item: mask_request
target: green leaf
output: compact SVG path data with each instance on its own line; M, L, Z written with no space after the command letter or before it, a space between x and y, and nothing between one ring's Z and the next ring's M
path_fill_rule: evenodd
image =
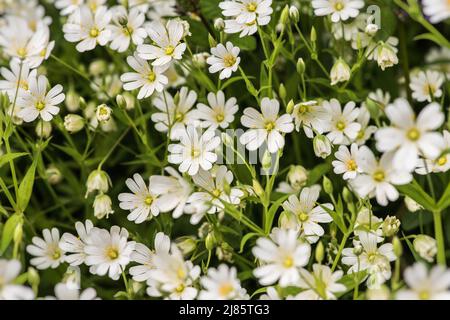
M200 8L203 15L208 19L213 20L216 18L221 17L221 10L219 6L219 3L223 0L200 0Z
M439 45L443 47L448 47L448 44L443 41L437 36L431 33L425 33L414 37L414 39L415 41L420 40L428 40L434 42Z
M239 48L243 51L253 51L255 50L257 45L255 37L249 36L241 38L238 34L236 34L229 37L228 40L232 42L234 46L240 47Z
M18 197L18 206L20 210L24 211L27 207L32 193L35 177L36 168L37 162L38 157L36 157L32 164L25 175L21 183L20 182Z
M331 167L332 166L328 163L323 163L316 166L310 171L308 176L307 185L312 185L314 184L321 179L324 175L330 171Z
M450 183L449 183L446 188L443 194L437 204L438 209L442 211L443 210L450 206Z
M259 235L257 234L259 233L247 233L246 235L242 237L240 245L240 249L239 253L243 253L243 250L246 243L252 238Z
M342 277L338 282L344 285L347 289L346 291L336 294L336 297L340 297L347 293L355 288L355 286L361 284L365 279L367 275L367 271L366 270L358 272L349 274L348 274Z
M23 156L29 154L27 153L7 153L9 154L2 155L0 158L0 167L1 167L5 164L12 160Z
M0 253L1 255L5 251L12 240L16 226L21 222L22 218L19 214L15 214L10 217L9 218L6 222L3 229L2 234L0 246Z
M417 182L418 181L413 180L413 182L407 185L396 185L396 187L403 195L408 196L415 201L421 205L426 209L432 211L436 210L436 205L434 201L422 188Z
M283 196L274 202L270 208L267 213L266 229L266 233L270 233L269 232L272 228L273 221L276 213L279 208L286 199L288 199L289 195L289 194Z

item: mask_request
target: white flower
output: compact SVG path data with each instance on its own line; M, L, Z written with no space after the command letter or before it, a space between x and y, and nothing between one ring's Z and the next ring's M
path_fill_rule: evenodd
M345 21L350 18L354 18L358 16L359 12L364 6L364 1L360 0L312 0L311 4L314 9L314 14L317 16L326 16L331 15L331 21L335 23L341 21Z
M161 92L164 90L164 86L168 85L168 78L163 74L167 69L168 65L152 67L146 61L142 59L136 54L132 56L127 57L127 63L137 72L128 72L121 75L120 79L123 83L124 90L131 91L140 88L137 98L142 99L146 98L152 95L154 91Z
M83 5L84 1L85 0L56 0L54 4L57 9L61 10L60 13L62 15L68 15L76 11L79 7Z
M200 266L194 266L191 261L185 261L181 252L175 244L171 244L170 252L160 252L154 255L153 259L154 269L150 271L150 279L146 282L149 286L147 289L147 294L154 297L165 296L170 299L177 300L192 300L197 296L198 290L194 287L194 283L200 274Z
M296 130L299 131L301 126L302 126L305 133L308 138L314 138L314 132L321 134L324 132L324 122L329 121L331 115L318 102L313 100L313 101L302 102L295 105L292 114L292 116L295 122Z
M207 97L208 105L201 103L197 104L198 115L198 119L202 120L201 127L208 128L214 128L214 129L219 127L223 129L227 128L234 120L234 115L238 110L237 99L233 97L225 101L225 96L223 91L218 91L217 94L209 93Z
M252 35L256 33L258 29L258 24L262 26L264 22L262 23L255 20L251 23L247 24L248 23L239 23L234 19L230 19L232 20L225 20L225 27L224 32L229 34L240 33L240 38L247 36ZM268 18L263 20L264 21L270 21L270 16L265 16Z
M198 172L200 168L207 171L211 169L213 163L217 162L217 154L213 152L220 145L220 137L216 136L214 130L210 129L206 130L203 134L198 132L196 128L192 126L188 126L181 135L179 144L171 144L167 147L170 154L167 162L180 165L178 169L182 173L188 172L187 173L192 176Z
M153 104L160 112L153 113L151 119L155 124L155 129L160 132L167 132L170 130L169 138L173 140L178 140L185 130L188 124L194 125L198 115L197 111L192 109L197 99L197 92L190 90L186 87L182 87L175 98L165 91L153 100Z
M430 22L434 24L445 20L449 18L450 18L450 4L448 1L444 0L424 0L422 1L423 7L423 11L425 15L429 16Z
M138 224L142 223L149 217L158 216L160 211L159 204L160 204L159 195L153 192L151 182L153 177L149 179L150 181L148 187L141 175L137 173L133 175L133 179L129 178L125 182L127 186L133 193L120 193L118 197L120 202L119 207L124 210L129 210L130 214L126 217L129 221L133 221Z
M356 138L361 128L361 125L355 121L359 113L359 109L355 107L355 103L351 101L346 104L343 110L341 109L341 105L339 101L335 99L331 99L330 101L324 101L323 105L325 109L331 116L330 120L325 123L324 131L329 132L327 135L328 139L334 144L343 144L348 145Z
M112 201L111 199L108 195L100 193L102 194L97 195L95 198L93 203L94 215L97 219L102 219L106 216L107 220L109 217L109 215L114 213L114 210L112 210Z
M97 121L102 123L103 122L104 123L110 120L112 112L113 112L111 108L105 104L100 104L102 105L97 106L95 114Z
M182 22L177 20L169 20L165 25L160 21L153 21L146 26L146 30L150 38L156 44L142 44L137 47L137 52L142 59L149 60L154 60L151 65L158 66L162 66L174 60L180 60L186 48L186 44L181 42L185 32L184 27Z
M170 176L152 176L150 184L151 184L153 192L160 195L159 200L159 208L161 212L168 212L173 210L172 214L173 218L179 218L183 213L185 209L186 203L191 193L192 188L189 182L185 179L174 169L170 167L166 167L165 170Z
M17 260L10 260L0 259L0 300L30 300L34 299L34 293L32 289L25 286L14 283L14 280L19 276L21 269L21 263Z
M340 146L338 150L335 154L336 160L332 161L333 171L337 174L343 174L343 179L345 180L354 179L361 170L359 168L357 164L358 150L358 145L355 143L353 143L350 148L350 150L345 146Z
M341 58L339 58L334 64L330 72L331 85L335 85L340 82L345 82L349 80L351 75L351 71L349 65Z
M375 137L377 141L377 149L382 152L392 151L396 153L393 158L393 164L395 168L413 171L417 165L419 154L423 154L425 157L433 160L439 156L441 148L444 143L442 136L438 133L433 131L438 129L444 123L445 118L438 103L432 103L425 107L417 117L406 99L398 98L384 110L392 125L388 127L381 128L376 132Z
M77 232L77 237L69 233L64 233L61 238L59 245L60 249L66 252L65 262L66 261L72 266L77 266L85 263L86 255L85 251L85 247L89 241L89 235L91 231L94 227L92 222L90 220L86 220L84 225L82 222L75 222L75 228Z
M49 268L56 269L59 265L65 261L64 251L60 249L59 245L60 237L59 230L55 228L50 229L52 230L46 229L42 230L43 239L36 236L32 238L32 245L28 245L26 248L27 252L35 257L30 260L30 263L35 266L40 270Z
M269 16L267 22L265 18L263 21L266 25L270 20L270 15L273 11L271 7L272 3L272 0L238 0L234 1L224 1L219 3L219 6L222 10L222 14L227 17L233 17L236 21L236 22L241 24L248 23L254 23L255 19L259 23L259 19Z
M222 201L234 205L238 205L240 202L240 198L244 196L244 192L237 188L229 188L233 180L233 173L223 165L214 168L210 171L199 170L197 174L193 176L194 183L199 186L202 190L198 192L195 192L189 197L188 202L194 206L198 203L205 206L208 214L213 214L223 212L224 208ZM196 224L200 221L204 214L205 213L200 211L193 215L192 216L190 221L192 224Z
M40 116L44 121L51 121L54 115L58 114L60 109L57 105L63 102L65 98L64 92L62 94L63 87L59 84L55 86L47 92L48 79L42 75L37 78L33 77L29 79L29 91L26 92L17 99L17 106L22 109L18 112L18 116L26 122L32 122Z
M336 298L335 293L342 293L346 291L346 287L344 285L337 282L342 278L343 272L339 270L334 272L331 271L330 267L319 264L314 264L312 267L314 271L310 272L305 269L300 269L301 277L298 286L305 290L295 296L295 299L302 300L335 300Z
M437 243L435 239L429 236L422 234L420 234L414 239L413 244L414 249L419 255L422 258L428 262L432 263L437 253Z
M101 46L105 46L110 39L111 35L111 31L108 28L111 18L111 12L108 11L106 7L101 7L96 10L95 13L86 6L82 6L72 14L71 18L67 23L63 25L64 37L68 42L79 42L76 46L76 48L79 52L83 52L93 50L98 43Z
M304 266L308 263L311 252L311 246L307 243L301 243L298 239L298 233L294 230L285 230L275 228L270 235L271 239L265 238L258 238L256 245L252 250L254 256L264 263L262 266L256 268L253 273L259 280L262 285L271 285L278 281L280 286L285 287L291 285L297 285L300 278L299 272L299 268Z
M201 300L241 300L249 298L245 289L241 287L240 281L237 277L237 273L236 268L232 267L231 268L224 264L220 264L217 269L215 268L209 268L206 276L203 276L200 280L203 290L200 291L198 299Z
M435 266L429 271L424 263L415 263L414 265L406 269L404 273L404 280L410 289L403 289L396 293L396 300L450 300L450 271L443 266L437 265Z
M171 242L169 237L162 232L158 232L155 237L154 242L155 249L153 253L146 245L140 243L136 243L135 249L131 255L131 260L138 263L139 265L131 267L129 270L130 276L131 274L134 280L140 282L149 280L151 277L151 272L154 268L153 260L155 255L159 255L168 254L170 250Z
M328 223L333 220L323 207L333 210L333 205L329 203L318 205L316 205L321 189L319 185L313 185L315 186L303 188L298 198L296 195L290 195L287 201L283 202L282 206L289 214L294 215L288 220L293 220L292 222L295 229L301 233L309 243L316 243L320 237L324 235L324 230L319 223ZM288 227L292 224L286 221Z
M441 87L445 80L443 74L436 71L429 70L425 71L421 71L417 74L411 77L410 86L412 93L412 97L418 101L421 102L425 101L432 102L433 100L442 96L442 92Z
M59 283L54 287L55 297L48 296L44 299L49 300L100 300L97 296L96 290L93 288L88 288L80 292L80 290L76 288L72 288L64 283Z
M396 260L396 257L393 251L393 247L391 243L384 244L378 247L377 242L377 235L373 234L370 232L360 232L359 237L360 243L362 247L362 251L360 254L356 254L354 248L345 248L342 252L343 256L342 261L343 264L351 266L347 273L359 272L365 270L366 270L371 277L368 282L369 287L376 287L391 277L391 271L390 262ZM377 281L372 282L373 278Z
M363 207L357 214L356 220L354 225L354 229L353 231L355 235L359 237L360 233L369 232L372 234L376 235L376 239L378 243L382 242L384 240L383 235L382 228L382 224L383 220L375 215L369 208Z
M365 146L364 146L359 149L357 164L362 173L353 180L352 179L351 184L356 193L361 197L372 197L376 196L376 200L380 205L384 206L388 205L388 201L394 201L398 199L399 194L393 185L401 185L409 183L412 179L412 175L404 169L397 170L393 166L393 153L385 153L378 162L371 150Z
M130 261L130 256L134 249L135 245L135 241L128 241L128 232L125 228L121 228L117 226L112 226L109 232L105 229L93 228L89 235L89 241L85 248L86 257L85 262L87 266L94 266L96 274L102 276L108 274L111 279L118 280L122 271Z
M441 148L440 152L440 156L434 160L423 159L423 161L419 161L415 172L419 174L424 175L428 174L432 172L447 172L450 168L450 153L447 151L450 150L450 132L444 129L443 134L444 144Z
M117 6L112 8L112 24L108 26L111 32L111 41L110 46L113 50L117 50L119 52L125 52L129 47L131 42L136 45L142 45L147 34L143 26L145 19L145 14L136 8L132 8L128 13L124 6Z
M213 55L207 58L207 63L210 65L209 70L210 73L216 73L220 71L219 79L225 79L230 77L233 72L236 72L239 66L241 59L239 56L240 51L240 47L235 47L231 42L227 42L225 47L221 42L215 47L211 49L211 54Z
M17 92L17 97L24 95L29 89L29 85L30 79L36 79L37 69L31 70L27 63L23 63L21 69L20 63L15 60L10 60L10 70L4 67L0 68L0 73L5 80L0 80L0 92L7 92L10 101L14 101Z
M288 133L294 131L294 126L292 122L292 117L288 114L278 115L280 104L276 99L270 99L266 97L261 100L261 113L257 110L253 108L246 108L240 122L246 127L249 128L240 138L240 143L244 144L248 150L253 151L258 149L266 141L270 153L274 153L283 148L285 143L283 133Z

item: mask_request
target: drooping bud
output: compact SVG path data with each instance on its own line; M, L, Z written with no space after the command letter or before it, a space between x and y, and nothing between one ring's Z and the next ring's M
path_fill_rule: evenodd
M64 126L67 131L72 134L78 132L84 128L85 122L84 118L79 115L75 114L69 114L65 116L64 121Z
M110 179L107 173L101 170L98 169L93 171L89 174L86 184L87 190L86 196L87 198L88 194L94 191L98 191L102 193L106 193L108 191L110 184L111 184Z
M413 244L414 249L419 255L421 257L430 263L433 262L434 258L437 253L437 243L435 239L427 235L423 234L419 235L414 239Z
M98 219L102 219L106 216L107 219L111 213L112 215L114 212L112 209L112 203L111 198L107 195L102 193L96 196L93 204L94 212L94 216Z
M328 157L331 153L331 143L327 137L323 135L319 134L314 137L313 142L313 147L315 155L324 159Z
M342 58L339 58L335 63L332 68L330 72L331 85L336 85L337 83L344 82L348 81L350 79L351 73L350 67L348 65Z

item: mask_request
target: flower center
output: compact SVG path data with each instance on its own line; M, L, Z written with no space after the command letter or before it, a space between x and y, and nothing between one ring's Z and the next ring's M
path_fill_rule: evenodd
M418 295L420 300L429 300L430 298L430 293L428 291L424 290L420 292L419 293Z
M95 27L91 29L89 33L90 37L93 37L94 38L98 36L99 34L99 30Z
M348 161L347 164L347 169L350 171L355 171L357 169L357 165L355 161L352 159Z
M410 129L407 133L407 136L409 140L413 141L417 141L420 137L420 131L418 129L414 128Z
M19 87L27 91L29 88L28 84L26 80L21 80L18 84Z
M100 108L99 113L101 116L105 116L108 115L108 111L107 108Z
M200 154L201 153L199 149L194 147L192 147L191 152L191 157L193 158L197 158Z
M184 120L184 114L180 112L176 112L175 116L175 120L176 122L180 122Z
M359 140L364 138L365 132L363 129L359 131L357 135L356 140Z
M344 9L344 5L341 1L337 1L334 6L335 10L338 11L342 11Z
M265 123L265 129L270 132L271 131L275 128L275 123L273 121L269 121Z
M293 258L291 256L287 256L284 260L283 262L283 266L286 268L291 268L294 264Z
M346 126L345 122L344 122L340 120L340 122L339 120L336 124L336 128L340 131L343 131L346 127Z
M61 256L61 253L59 249L55 249L55 250L52 255L52 259L54 260L58 260Z
M218 121L219 123L223 121L225 118L224 114L222 113L218 113L216 116L217 123Z
M446 164L447 162L447 157L445 156L441 156L443 157L438 158L437 163L440 166L442 166Z
M144 201L147 206L150 206L151 205L153 201L153 197L152 197L149 195L147 195Z
M257 9L257 5L253 2L249 2L251 3L248 3L246 7L247 9L247 11L251 12L255 12Z
M219 291L219 295L223 297L227 297L233 290L233 286L229 283L228 282L221 284L218 291Z
M430 84L426 84L424 87L424 92L431 96L433 96L436 91L436 87L434 85Z
M35 106L37 107L35 108L39 111L42 111L45 107L45 103L41 101L38 101Z
M170 45L166 47L165 50L165 54L168 55L172 55L174 52L175 48L171 45Z
M184 284L181 284L175 289L177 293L181 293L183 292L185 288Z
M305 105L300 105L299 110L298 108L298 113L300 114L304 114L308 112L308 107Z
M221 192L219 189L214 189L212 192L213 196L217 198L218 197L220 196Z
M123 28L123 33L127 36L131 36L132 32L133 34L133 29L127 26L126 26L124 27Z
M147 78L150 82L154 82L156 78L156 74L152 71L150 71Z
M97 8L97 5L95 1L91 2L89 5L89 9L90 7L91 11L95 12Z
M302 211L299 215L298 213L298 217L301 222L306 222L308 220L309 216L309 215L303 212Z
M119 254L118 250L114 247L109 247L106 252L106 256L111 260L114 260L118 258Z
M27 54L27 50L26 49L22 47L23 48L19 48L17 51L17 55L21 58L25 58Z
M224 56L223 59L225 67L231 67L236 63L236 59L233 55L229 54L228 54Z
M375 260L377 256L377 254L375 253L369 253L367 257L367 258L370 263L373 263Z
M373 175L373 179L378 182L380 182L384 181L385 177L385 173L382 171L376 171Z

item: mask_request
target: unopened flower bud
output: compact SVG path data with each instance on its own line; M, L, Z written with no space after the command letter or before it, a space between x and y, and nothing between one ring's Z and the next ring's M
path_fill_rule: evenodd
M387 43L381 42L376 49L377 51L376 58L377 56L377 62L380 68L384 71L386 68L394 66L394 65L398 64L398 58L396 53L396 49L394 49L391 45Z
M384 236L386 237L390 237L394 235L398 232L400 225L400 220L395 217L391 216L387 216L384 220L382 224L382 231Z
M394 254L398 257L400 257L401 256L403 252L403 248L400 239L396 236L395 236L392 241L393 248Z
M286 99L287 93L286 89L283 83L281 83L279 87L279 94L280 98L284 101Z
M311 28L310 37L311 42L313 42L313 43L317 41L317 34L315 29L314 26Z
M64 126L67 131L72 134L78 132L84 128L85 122L84 118L79 115L75 114L69 114L65 116L64 121Z
M295 104L293 100L291 99L288 103L286 107L286 112L289 114L291 114L294 109Z
M322 135L319 134L314 137L313 142L313 147L315 155L324 159L328 157L331 153L331 144L329 140L326 136Z
M335 85L340 82L345 82L349 80L351 75L351 71L350 68L346 62L341 58L339 58L335 63L332 68L330 73L331 85Z
M86 198L89 193L90 193L94 191L98 191L102 193L106 193L108 191L110 183L110 179L107 173L101 170L98 169L93 171L89 174L86 184L87 189Z
M223 19L222 18L218 18L214 20L214 28L218 31L220 32L224 30L225 26L225 23Z
M39 120L36 126L35 131L36 135L41 138L45 139L49 137L51 137L50 136L52 132L52 127L51 122L47 122L45 121Z
M280 16L280 22L282 26L288 24L289 20L289 8L287 4L283 9Z
M116 102L119 107L119 108L123 109L128 110L127 106L127 102L123 95L120 94L116 96Z
M265 192L264 190L258 181L254 179L252 183L253 189L255 193L258 197L263 197L265 196Z
M333 192L333 185L331 181L328 177L324 176L323 179L323 187L324 191L328 194L332 194Z
M410 212L415 212L423 209L423 207L411 198L407 196L406 196L404 200L405 204L407 208Z
M365 32L366 34L372 37L378 32L379 28L377 24L371 24L373 23L366 25Z
M28 267L27 272L27 279L28 283L32 286L33 290L38 287L40 282L40 278L39 274L36 270L36 269L32 267Z
M77 266L69 266L63 276L62 282L65 283L68 288L74 290L78 290L80 289L81 275L80 268Z
M205 239L205 245L206 249L210 251L211 250L216 246L217 242L217 240L215 236L214 231L210 231L212 232L209 232Z
M415 251L419 254L419 256L429 262L433 262L434 258L437 253L437 243L435 239L427 235L425 235L421 234L416 237L413 242L413 246Z
M300 57L297 61L296 68L297 72L299 75L303 75L305 71L305 64L303 59L301 58Z
M262 168L264 171L268 171L272 166L272 157L271 153L267 150L266 150L263 156L262 161Z
M104 194L100 194L95 197L95 199L93 204L94 212L94 216L98 219L102 219L106 216L107 219L111 213L112 215L114 212L112 209L112 203L111 199L108 195Z
M45 173L47 180L51 185L55 185L62 181L62 175L61 171L54 165L52 164L46 168Z
M210 47L210 48L214 48L217 47L217 42L211 34L208 34L208 40Z
M300 16L299 11L297 7L293 5L291 5L289 9L289 15L290 19L294 24L298 23L299 19Z
M23 221L21 220L16 226L14 230L13 237L13 239L14 243L18 244L22 242L23 232Z
M106 71L107 67L106 61L102 60L94 60L89 66L89 73L93 76L98 76Z
M99 122L104 122L108 121L111 117L112 111L112 109L105 104L100 104L102 105L97 106L96 113L96 117Z
M305 186L306 183L308 178L308 171L304 167L300 165L295 165L297 166L291 166L287 175L287 179L288 179L290 185L296 190L300 190L301 187Z
M325 252L325 250L322 242L320 240L317 244L315 251L315 258L317 262L317 263L321 264L324 258Z
M183 236L176 239L175 238L175 242L177 246L185 256L190 254L191 253L195 250L197 246L197 242L194 237L190 236Z
M72 112L76 112L80 107L80 97L72 88L67 92L65 102L68 111Z

